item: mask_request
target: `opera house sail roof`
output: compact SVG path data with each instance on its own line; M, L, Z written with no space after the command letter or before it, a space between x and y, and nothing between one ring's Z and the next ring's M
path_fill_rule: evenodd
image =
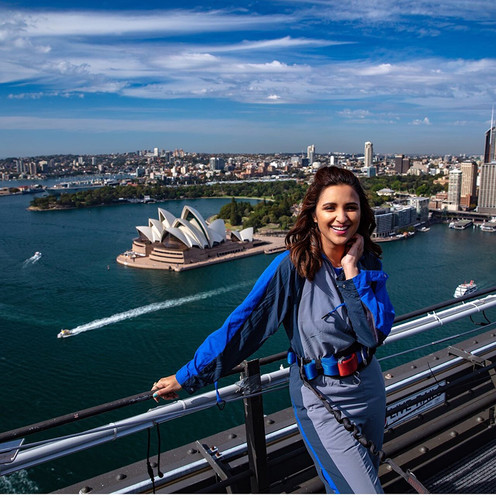
M141 239L147 240L152 243L163 242L165 238L171 236L182 243L189 248L197 247L202 249L211 248L226 241L226 229L223 219L216 219L209 225L200 213L192 207L185 205L182 210L181 217L177 218L172 214L163 208L158 208L158 219L149 219L148 226L137 226L136 228ZM248 228L243 230L231 232L231 239L235 239L241 241L253 241L253 228Z

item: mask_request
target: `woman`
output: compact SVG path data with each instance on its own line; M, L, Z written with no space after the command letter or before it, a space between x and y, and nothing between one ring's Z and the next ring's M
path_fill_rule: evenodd
M380 450L382 446L385 415L385 394L383 376L373 352L390 331L395 315L385 287L387 278L379 260L381 249L370 237L375 225L374 215L359 181L350 171L334 167L325 167L318 170L306 194L295 225L286 237L287 251L276 258L263 273L246 299L227 319L222 327L210 335L197 350L193 359L174 375L160 379L152 388L154 398L174 399L181 388L191 393L200 387L217 380L257 350L282 322L289 337L294 362L290 370L290 393L298 426L318 472L328 492L345 493L383 493L378 477L378 459L356 440L325 407L318 395L323 396L330 405L357 426L360 432Z

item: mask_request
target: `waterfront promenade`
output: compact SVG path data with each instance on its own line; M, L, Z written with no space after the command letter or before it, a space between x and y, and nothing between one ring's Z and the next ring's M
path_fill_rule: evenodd
M257 235L255 242L259 245L238 252L216 257L212 257L205 261L180 264L163 263L152 260L147 256L141 256L132 252L125 252L117 257L117 262L121 264L129 267L145 269L166 270L172 270L178 272L221 263L264 253L269 254L280 252L286 249L283 236L263 236Z

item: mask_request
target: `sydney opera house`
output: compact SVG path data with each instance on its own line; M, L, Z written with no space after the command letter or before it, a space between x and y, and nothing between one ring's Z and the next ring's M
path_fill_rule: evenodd
M165 209L158 208L158 219L148 219L148 226L137 226L138 237L133 240L132 250L126 252L117 258L118 263L135 267L155 268L179 270L190 265L204 263L209 260L217 260L221 257L230 256L246 251L260 245L264 245L268 242L261 240L254 240L252 228L227 233L223 219L217 219L208 224L199 212L186 204L183 209L179 219Z

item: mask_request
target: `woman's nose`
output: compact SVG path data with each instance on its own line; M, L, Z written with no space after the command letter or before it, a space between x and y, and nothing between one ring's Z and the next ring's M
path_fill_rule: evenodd
M338 209L335 214L336 214L336 221L339 222L346 222L347 218L347 216L346 211L342 209Z

